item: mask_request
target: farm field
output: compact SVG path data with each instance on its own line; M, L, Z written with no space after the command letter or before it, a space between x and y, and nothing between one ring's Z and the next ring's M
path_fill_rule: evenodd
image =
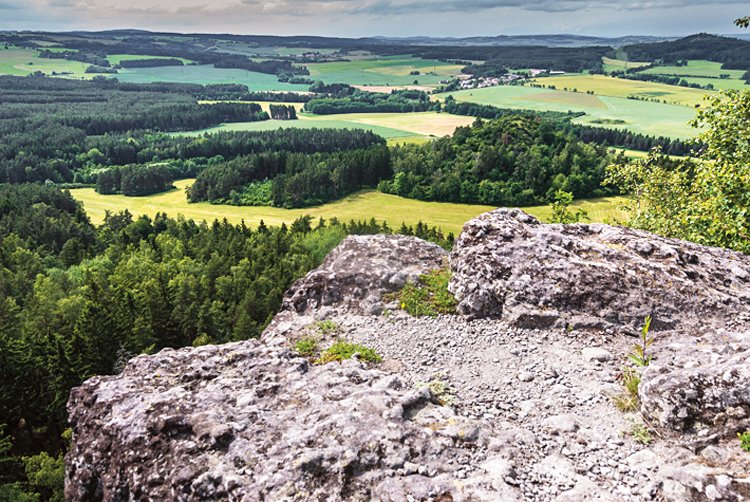
M499 86L480 89L472 89L436 95L440 100L450 94L458 101L465 101L505 108L539 111L557 111L561 112L576 111L586 112L586 115L575 119L576 123L622 129L627 129L637 133L686 139L693 137L698 133L686 123L695 116L695 110L689 107L635 100L620 97L602 96L523 86Z
M275 75L255 72L239 69L232 69L216 68L212 65L187 65L189 66L170 67L137 68L122 70L115 76L122 82L139 83L168 82L203 84L216 84L221 83L244 84L252 91L307 91L310 86L279 82Z
M603 70L606 72L620 71L624 71L628 69L641 67L646 66L650 63L644 62L634 62L625 60L602 57Z
M710 95L711 91L702 90L650 82L632 80L601 75L565 75L567 76L546 77L537 79L535 83L547 86L554 86L558 89L566 89L571 90L575 89L579 92L593 92L597 95L626 98L630 96L646 99L654 99L672 104L687 106L694 106L702 103L706 94Z
M120 195L99 195L91 188L71 189L74 198L82 202L87 213L95 224L103 222L105 211L115 212L127 209L136 216L144 214L153 217L158 211L173 216L181 215L189 219L211 221L225 218L232 223L239 223L244 220L248 226L256 227L262 219L267 225L287 224L308 213L315 218L322 217L328 219L336 217L343 221L374 218L379 221L386 221L392 227L398 227L403 223L414 225L420 221L442 228L444 232L452 232L457 235L466 221L484 212L494 209L490 206L429 202L403 198L374 191L362 191L335 202L315 207L296 209L285 209L269 207L243 207L202 203L188 204L184 190L193 183L193 179L175 181L176 190L145 197L127 197ZM624 218L625 214L619 208L623 201L620 196L575 202L574 206L586 209L592 222L601 222ZM529 213L546 220L552 214L549 205L524 209Z
M183 58L176 57L162 56L138 55L134 54L114 54L112 55L106 55L107 59L112 65L116 65L123 61L128 61L142 59L177 59L181 60L184 64L188 64L192 62L191 60Z
M351 85L368 86L410 86L414 85L436 87L441 81L459 74L462 66L435 60L425 60L417 58L398 56L352 60L347 62L315 63L306 65L310 72L310 78L328 83L347 83ZM413 71L420 71L421 75L409 75Z
M722 63L703 60L689 60L686 66L658 66L644 70L640 73L650 74L703 77L711 77L718 78L722 74L728 74L732 78L741 78L744 72L741 70L727 70L721 69Z
M729 78L731 79L726 79L703 77L680 77L689 83L703 86L712 85L717 90L746 90L750 89L750 86L747 85L744 80Z
M65 72L71 74L65 76L68 78L91 78L96 74L85 74L85 70L90 64L76 61L71 61L60 59L54 59L40 58L38 51L30 49L20 48L10 48L12 49L0 51L0 74L6 75L25 76L38 71L50 75L54 72L59 73Z
M224 124L212 128L184 133L173 133L177 135L195 136L223 131L245 131L274 130L280 128L332 128L336 129L355 128L370 130L388 139L403 139L421 137L426 141L433 136L451 135L457 127L471 124L475 118L434 112L419 112L417 113L362 113L356 114L318 115L304 114L300 115L298 120L289 121L271 120L259 122L233 123Z

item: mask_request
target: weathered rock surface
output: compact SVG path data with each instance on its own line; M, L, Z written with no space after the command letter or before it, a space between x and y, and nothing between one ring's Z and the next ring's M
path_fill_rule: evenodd
M459 315L415 319L398 310L383 312L383 297L424 272L445 265L445 253L437 247L412 238L375 236L348 238L321 266L290 288L281 311L258 341L172 351L134 358L120 376L93 378L72 393L69 408L75 437L68 458L66 493L70 500L326 500L657 501L750 500L750 456L740 449L734 432L750 426L750 361L748 257L603 225L543 225L521 212L498 210L468 222L451 255L454 278L451 285L469 319ZM640 413L620 413L610 399L623 388L618 378L634 340L621 333L638 326L647 313L655 314L655 328L680 328L657 332L652 364L642 373ZM376 370L356 361L315 366L290 351L297 337L313 333L323 346L342 338L374 348L385 360ZM316 332L317 320L334 321L336 333ZM636 440L635 426L646 430L645 444Z
M336 248L329 255L321 266L293 284L285 295L282 310L292 310L299 314L326 307L336 305L339 310L343 309L375 315L382 313L382 294L400 290L407 282L416 280L418 276L446 264L447 253L437 245L412 237L396 235L370 235L366 236L349 236Z
M474 450L487 441L487 433L478 422L458 416L449 408L437 404L428 388L407 388L400 377L364 367L356 360L316 367L286 350L248 342L173 351L167 349L154 356L136 356L118 377L95 377L74 391L68 404L76 441L68 455L67 500L371 500L375 495L382 500L403 500L406 494L419 494L419 499L449 497L456 501L485 492L498 493L489 480L479 478L475 487L460 488L453 474L461 468L452 459L473 456ZM500 479L501 489L509 489Z
M740 430L750 429L750 332L738 333L717 332L687 340L682 337L669 338L657 347L658 356L643 373L639 391L643 412L664 428L677 432L700 431L703 438L717 435L732 436Z
M653 329L684 329L723 326L739 313L750 313L750 257L738 253L660 237L641 231L598 224L548 225L517 209L499 209L482 215L466 224L451 254L452 279L451 290L458 300L460 313L474 317L503 317L519 325L542 328L569 325L575 329L640 326L646 314L653 314Z

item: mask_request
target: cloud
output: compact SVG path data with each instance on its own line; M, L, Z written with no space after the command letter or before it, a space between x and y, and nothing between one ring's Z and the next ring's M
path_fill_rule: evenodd
M22 6L16 3L10 2L0 1L0 10L10 11L15 10L21 10Z

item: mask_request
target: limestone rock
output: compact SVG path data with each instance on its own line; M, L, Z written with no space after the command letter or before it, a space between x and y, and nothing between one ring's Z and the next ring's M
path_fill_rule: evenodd
M504 317L524 327L545 328L554 326L627 327L634 329L640 326L648 313L653 315L652 329L687 329L712 325L721 326L738 314L750 312L750 257L732 251L705 247L679 240L663 238L641 231L599 224L548 225L517 209L498 209L475 218L466 224L451 253L452 282L449 287L459 302L460 312L471 317Z
M658 356L643 373L639 391L643 413L652 418L661 426L669 430L678 432L702 430L701 435L705 438L714 434L732 435L738 428L750 426L750 332L732 334L724 332L687 339L681 337L665 340L655 348Z
M383 309L380 299L383 293L397 291L408 281L413 281L426 272L446 265L447 253L437 245L412 237L397 235L368 235L364 236L349 236L329 254L321 266L293 284L284 297L282 311L291 310L300 314L326 306L335 306L339 309L378 315Z
M379 500L404 500L403 494L419 495L418 499L449 497L458 501L470 495L456 483L454 458L469 455L481 444L483 434L450 435L450 425L467 432L480 426L435 403L428 388L409 389L395 376L364 367L355 360L315 367L287 350L251 341L193 349L165 350L155 355L134 357L120 375L93 378L74 390L68 405L74 441L67 456L66 499L72 501L147 499L156 500L370 500L376 493ZM421 410L436 409L427 419L420 419Z

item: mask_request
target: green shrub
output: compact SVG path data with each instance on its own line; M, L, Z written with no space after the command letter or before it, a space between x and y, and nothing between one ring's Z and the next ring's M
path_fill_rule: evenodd
M336 361L340 362L344 360L352 358L355 354L359 354L360 359L370 363L379 363L382 359L373 349L357 344L350 343L345 341L337 341L330 347L323 352L320 357L316 360L315 364L325 364Z
M440 314L455 314L457 303L454 296L448 291L448 286L451 276L450 270L446 268L429 272L420 276L417 283L408 283L397 296L401 308L413 316L436 316Z
M740 441L740 445L742 449L750 453L750 431L747 431L743 433L738 433L738 437Z
M305 337L298 340L295 344L295 349L298 354L304 357L311 357L319 352L319 344L318 340L312 337Z

